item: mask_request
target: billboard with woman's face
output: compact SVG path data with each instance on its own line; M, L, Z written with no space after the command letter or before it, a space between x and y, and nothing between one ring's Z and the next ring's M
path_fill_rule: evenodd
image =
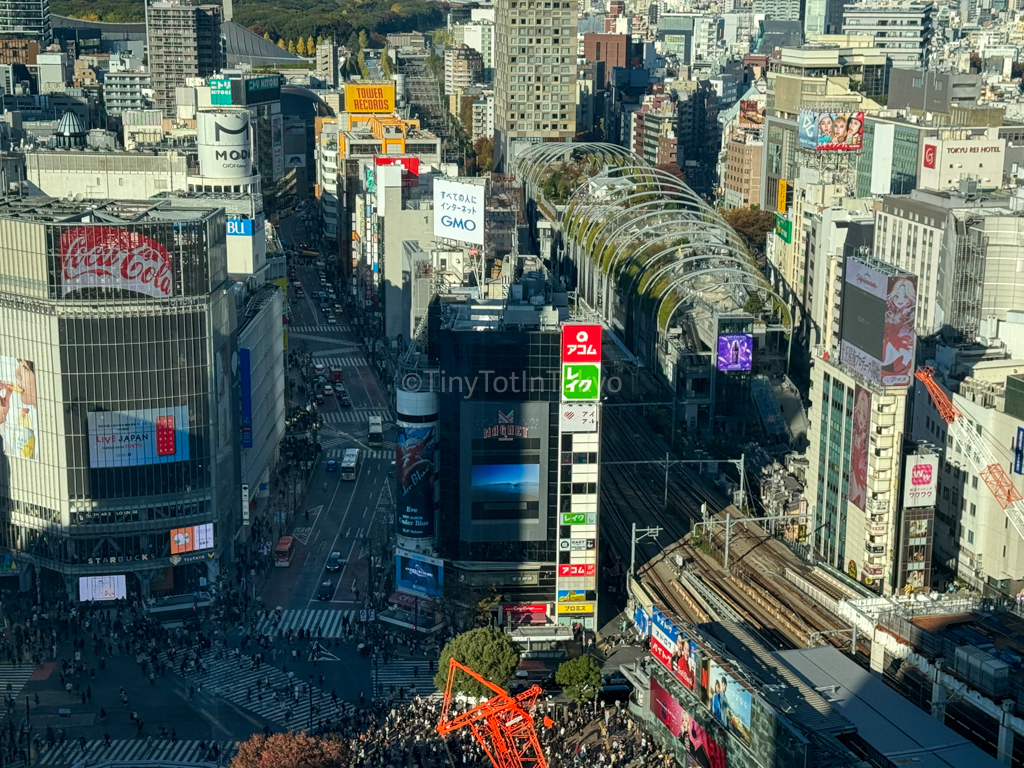
M9 458L14 457L38 461L38 435L39 425L37 411L37 383L35 365L33 361L0 355L0 453Z
M860 150L863 144L864 116L863 111L818 113L810 110L802 110L800 116L798 127L798 143L801 148L832 151L853 151Z

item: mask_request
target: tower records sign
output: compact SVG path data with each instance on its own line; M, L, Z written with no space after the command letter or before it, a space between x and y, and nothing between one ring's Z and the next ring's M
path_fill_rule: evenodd
M213 178L244 178L252 175L252 146L250 124L250 112L243 110L199 112L197 116L198 126L198 147L200 170L203 176Z

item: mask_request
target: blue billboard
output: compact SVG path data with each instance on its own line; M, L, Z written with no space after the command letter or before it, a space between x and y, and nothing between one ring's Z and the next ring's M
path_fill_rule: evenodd
M650 620L647 614L639 604L635 610L633 620L640 634L645 635L649 635L649 628Z
M253 447L252 425L252 404L251 381L250 348L239 348L240 383L241 391L241 417L242 447L247 448Z
M227 236L253 236L253 222L251 219L229 218L227 221Z
M398 549L396 553L396 587L401 590L417 593L429 596L441 596L443 588L443 561L423 555Z
M1014 459L1014 472L1017 474L1024 474L1024 427L1018 427Z

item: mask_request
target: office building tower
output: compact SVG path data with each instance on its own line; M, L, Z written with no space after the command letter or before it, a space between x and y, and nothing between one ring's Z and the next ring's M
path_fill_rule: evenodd
M194 5L188 0L152 0L147 6L148 61L155 104L167 118L176 115L176 87L185 86L188 77L208 77L220 71L225 65L224 48L221 37L222 8L218 5Z
M43 49L53 41L50 16L49 0L5 0L0 6L0 36L22 38L38 41Z
M169 200L95 204L39 197L0 204L0 387L8 404L0 418L0 550L18 564L24 590L35 585L45 600L103 600L146 598L154 594L191 594L207 583L216 583L223 555L227 556L241 520L238 479L240 450L236 300L227 277L225 216L222 209Z
M500 171L513 159L520 145L545 141L571 142L576 132L577 17L574 4L565 0L544 3L538 0L500 0L496 3L495 84L495 168Z
M846 3L843 12L842 34L872 35L875 40L875 46L885 52L892 61L894 67L913 68L928 66L934 38L936 7L934 2L918 0L871 0L861 3Z

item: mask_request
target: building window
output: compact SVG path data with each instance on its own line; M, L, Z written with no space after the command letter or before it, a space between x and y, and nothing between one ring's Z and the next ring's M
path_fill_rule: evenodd
M973 544L974 542L974 532L969 530L967 532L967 538L968 544Z

